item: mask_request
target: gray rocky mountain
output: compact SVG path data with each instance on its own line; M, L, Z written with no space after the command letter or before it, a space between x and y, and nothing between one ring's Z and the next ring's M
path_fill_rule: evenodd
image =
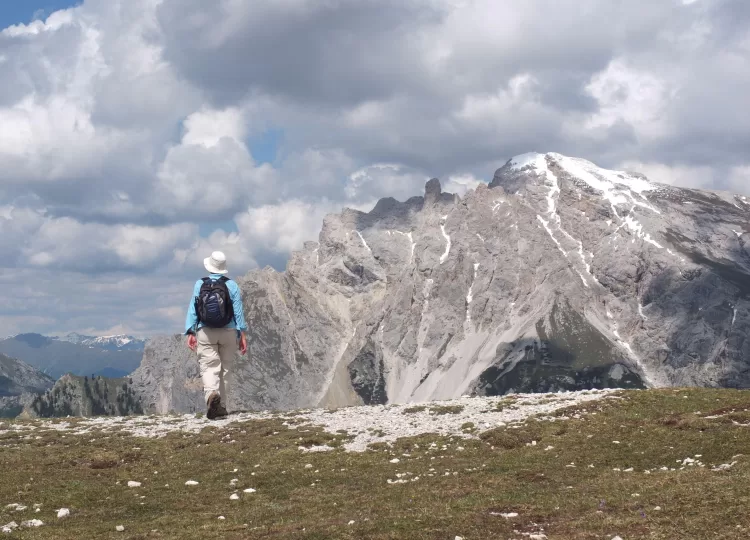
M186 347L182 336L164 336L151 339L147 342L140 367L131 376L135 390L141 397L144 410L163 414L171 412L195 412L204 410L202 386L196 355Z
M22 410L23 406L33 398L33 393L43 392L52 387L54 380L31 366L19 360L0 354L0 417L14 417Z
M556 391L598 387L697 386L750 387L750 310L750 201L742 196L680 188L652 183L641 175L604 170L587 161L551 153L523 155L510 160L491 181L462 198L442 192L438 179L428 181L424 195L404 202L383 198L369 214L348 209L325 218L318 242L310 242L292 256L283 274L267 268L239 279L251 332L248 357L237 364L234 409L291 408L449 399L466 394L489 395L520 391ZM159 412L202 407L196 360L177 337L151 341L133 378L150 409Z
M118 377L122 377L133 371L139 364L143 354L141 348L127 349L113 349L110 343L100 343L96 345L91 342L72 342L28 332L0 340L0 353L20 359L56 379L67 373L84 376L93 374Z

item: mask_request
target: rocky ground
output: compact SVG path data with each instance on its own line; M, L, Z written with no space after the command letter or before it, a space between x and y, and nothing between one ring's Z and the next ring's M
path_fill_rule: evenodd
M0 422L0 529L12 538L373 538L462 539L683 538L746 538L750 528L747 506L750 462L745 456L750 440L750 395L738 390L597 391L461 399L449 402L271 413L241 413L216 423L196 415L20 421Z
M321 427L328 433L336 435L344 431L348 436L343 448L348 451L363 452L372 444L384 442L391 443L401 438L419 436L427 433L468 438L477 437L466 432L463 426L472 423L484 430L525 421L530 416L551 414L562 407L576 405L603 398L615 398L608 391L589 391L553 394L524 394L505 397L501 402L513 403L510 407L498 407L498 398L464 398L457 400L419 405L362 406L330 410L324 409L296 411L292 413L236 413L223 420L211 421L200 414L162 416L98 417L59 422L23 423L10 423L5 430L0 423L0 435L16 434L23 440L35 439L37 430L50 431L74 435L126 433L136 437L159 438L175 432L196 434L208 427L227 426L261 420L284 420L283 425L292 428L301 422ZM312 449L319 451L334 450L329 446Z

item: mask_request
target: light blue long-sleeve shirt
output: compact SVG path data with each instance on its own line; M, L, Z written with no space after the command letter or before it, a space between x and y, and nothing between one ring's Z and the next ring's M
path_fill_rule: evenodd
M247 330L247 326L245 321L240 289L236 282L230 279L226 283L234 309L234 318L225 328L237 329L238 332ZM203 282L202 279L196 282L191 300L188 309L185 326L185 334L194 333L200 328L204 326L198 319L195 309L195 300L198 295ZM210 278L215 281L223 276L219 274L210 274Z

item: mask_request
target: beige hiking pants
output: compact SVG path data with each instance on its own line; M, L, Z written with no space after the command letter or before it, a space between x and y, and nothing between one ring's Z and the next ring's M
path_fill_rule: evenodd
M197 330L197 350L200 369L204 390L204 400L207 401L210 394L215 391L219 393L226 408L229 395L228 391L233 373L234 360L238 347L237 329L224 328L204 328Z

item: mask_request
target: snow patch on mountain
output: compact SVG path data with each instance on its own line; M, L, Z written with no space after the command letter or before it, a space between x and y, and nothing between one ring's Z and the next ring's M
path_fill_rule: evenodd
M405 236L409 239L410 243L410 258L409 263L410 265L413 261L414 256L414 252L416 245L415 241L414 241L412 232L405 233L401 231L395 229L394 233L399 234Z
M363 245L367 250L368 252L372 253L372 251L362 235L358 230L353 231L358 235Z
M663 246L654 240L649 233L644 233L643 229L643 225L629 215L630 216L626 216L624 223L627 228L634 232L638 238L642 239L646 242L660 249L663 249Z
M557 247L560 252L567 258L568 256L567 252L563 248L561 244L554 234L550 227L550 223L539 215L537 215L537 218L541 223L546 231Z
M440 264L443 264L448 258L450 252L451 246L451 240L450 236L446 232L445 227L448 216L446 215L441 218L440 226L442 234L446 241L446 246L445 251L440 258Z
M556 201L555 197L560 195L560 190L559 183L557 178L548 167L545 154L528 153L511 159L510 164L512 168L519 170L530 167L540 174L544 176L546 184L549 189L547 197L548 209L548 213L554 221L559 222L559 217L556 212Z
M466 314L465 318L466 322L466 332L470 331L471 320L470 307L473 300L473 288L476 281L477 275L478 270L480 266L480 263L473 263L474 270L471 283L466 297Z

